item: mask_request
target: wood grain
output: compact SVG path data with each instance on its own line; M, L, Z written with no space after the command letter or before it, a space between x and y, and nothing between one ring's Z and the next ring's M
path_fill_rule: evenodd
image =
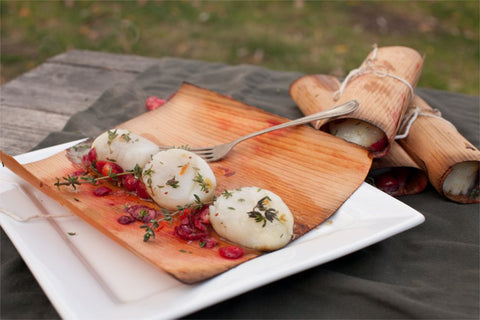
M217 195L227 189L250 186L255 186L271 190L281 196L295 217L294 233L297 238L320 224L333 214L364 180L371 165L371 157L366 150L305 125L272 132L246 141L237 146L228 157L210 164L217 178ZM57 190L53 185L58 177L74 172L77 168L67 160L63 152L43 160L20 167L5 163L13 172L26 170L30 173L16 172L32 181L33 185L78 215L86 221L139 256L184 282L192 283L214 276L258 255L252 251L239 260L221 259L217 252L218 248L212 250L200 248L197 243L189 243L172 236L171 227L165 226L157 240L146 243L142 241L144 231L136 226L122 226L115 221L123 212L125 203L142 203L152 205L115 188L116 196L99 198L92 196L92 186L84 185L77 191L67 189ZM175 96L160 108L133 119L118 126L150 139L158 144L172 146L188 145L192 147L217 144L231 140L241 135L289 120L207 90L188 84L183 84Z
M29 151L46 137L49 133L63 128L70 116L89 107L105 90L116 84L126 83L133 80L138 73L159 60L137 56L112 54L83 50L72 50L51 58L41 65L5 84L0 87L0 148L9 154L16 155Z

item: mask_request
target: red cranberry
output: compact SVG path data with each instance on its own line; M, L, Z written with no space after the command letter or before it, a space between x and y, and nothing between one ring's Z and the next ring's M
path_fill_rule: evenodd
M213 238L209 238L203 241L204 245L203 248L205 248L209 249L214 248L217 244L217 240Z
M155 96L151 96L146 99L145 105L147 109L147 110L151 111L158 108L162 106L166 101Z
M107 161L106 161L104 165L102 167L100 171L100 173L104 176L108 176L112 174L118 174L123 172L123 169L117 164L113 162Z
M94 195L100 197L105 196L111 193L112 191L111 189L105 186L100 186L93 191Z
M145 199L149 199L150 197L150 196L147 191L145 184L141 181L139 180L137 185L136 188L136 192L139 197Z
M88 154L83 156L82 159L82 164L85 166L90 166L96 162L96 150L95 148L91 148L88 153Z
M134 218L145 223L149 222L157 217L157 211L151 208L144 205L134 205L129 207L128 207L124 210L128 213Z
M382 174L376 177L375 179L375 183L376 187L385 192L389 194L391 194L396 191L398 190L399 186L397 180L389 173L385 173L387 174Z
M96 169L100 174L101 172L103 167L106 163L108 161L101 160L99 162L98 160L95 164Z
M205 239L208 235L208 233L200 230L197 230L189 225L185 224L179 224L181 225L175 227L175 234L182 239L187 241L192 240L201 240Z
M219 248L219 252L220 256L221 256L228 259L237 259L243 256L244 254L244 252L242 248L235 246L225 246L227 247L223 247Z
M133 223L135 220L136 219L129 215L121 215L117 220L120 224L125 225L127 225Z
M132 192L136 191L137 187L139 183L139 180L135 178L136 177L132 174L130 174L122 176L122 183L124 187L127 191Z
M96 162L97 158L96 150L95 148L91 148L87 156L87 160L91 163L92 163Z
M370 151L375 152L384 150L387 145L388 141L386 136L383 136L383 138L379 140L372 144L369 148Z

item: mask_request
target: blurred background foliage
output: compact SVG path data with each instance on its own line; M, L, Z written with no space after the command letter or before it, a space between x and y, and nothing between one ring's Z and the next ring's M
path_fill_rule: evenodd
M414 48L426 57L424 69L419 86L474 95L479 95L479 0L453 1L310 1L300 0L278 1L171 1L140 0L122 1L20 1L1 0L0 4L1 16L1 84L40 64L50 57L70 49L83 49L157 57L171 56L232 64L255 64L275 70L330 74L342 77L362 62L375 43L381 46L402 45Z

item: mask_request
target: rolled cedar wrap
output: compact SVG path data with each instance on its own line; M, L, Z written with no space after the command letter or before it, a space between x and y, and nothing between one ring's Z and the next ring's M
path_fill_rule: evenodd
M327 109L355 98L361 105L356 111L348 115L332 119L322 120L315 123L315 128L335 134L351 142L359 144L369 149L375 158L381 157L387 154L412 97L412 90L416 85L421 74L423 63L423 57L416 51L410 48L397 46L377 48L371 52L359 68L354 70L356 75L349 78L340 96L337 91L343 86L335 77L326 75L309 75L299 78L291 84L290 95L303 113L307 115ZM348 131L347 136L342 136L341 131ZM347 126L352 126L354 130L345 130Z
M443 118L420 97L415 96L406 116L416 114L416 118L411 123L406 137L396 141L426 170L430 182L440 194L453 201L460 203L480 203L479 175L480 151L460 134L452 124Z
M371 169L368 176L367 181L370 182L379 189L393 196L399 196L416 194L422 192L428 184L428 179L426 173L408 154L399 144L393 141L389 153L384 157L374 159Z

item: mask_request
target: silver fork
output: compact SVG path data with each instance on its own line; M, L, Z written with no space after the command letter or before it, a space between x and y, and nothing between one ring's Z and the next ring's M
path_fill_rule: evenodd
M350 113L356 110L359 104L357 100L352 100L341 105L336 106L330 109L294 120L270 127L264 129L259 131L248 134L228 143L208 147L196 148L187 148L187 150L193 152L209 162L220 160L228 154L234 146L243 141L262 134L289 127L308 123L314 121L327 118L332 118ZM161 150L171 149L173 147L163 147L162 145Z

